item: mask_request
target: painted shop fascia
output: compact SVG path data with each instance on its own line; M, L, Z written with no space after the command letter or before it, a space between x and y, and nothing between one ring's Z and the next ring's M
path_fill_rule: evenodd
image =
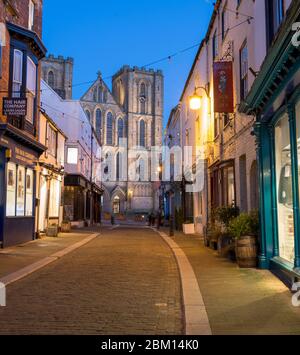
M277 36L272 45L248 96L240 106L240 111L249 114L255 114L256 120L253 133L256 135L259 166L261 237L259 263L260 267L273 270L281 279L289 285L300 278L300 211L299 207L300 195L300 100L300 47L293 46L292 39L294 33L291 28L293 24L300 21L300 11L299 4L295 1L289 10L286 18Z
M2 88L8 93L6 95L10 100L13 96L13 85L12 81L13 69L16 53L22 53L22 68L21 72L22 76L19 98L23 98L27 97L25 89L29 76L32 81L34 77L36 96L32 103L32 109L30 119L24 116L5 116L1 111L0 129L0 247L5 247L18 244L35 239L35 218L36 190L36 169L39 158L46 149L46 147L38 142L37 135L37 131L39 119L38 105L37 104L39 97L38 93L39 87L39 60L45 55L46 49L36 33L20 26L7 22L6 27L9 38L9 50L8 52L10 65L5 67L5 79L7 76L8 81L3 80L3 84ZM30 61L32 71L28 77L27 70Z

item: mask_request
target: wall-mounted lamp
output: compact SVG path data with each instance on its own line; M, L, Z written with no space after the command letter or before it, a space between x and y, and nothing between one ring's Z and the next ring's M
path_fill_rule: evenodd
M198 90L204 90L207 97L208 98L210 98L209 93L209 88L204 87L200 86L201 87L195 87L195 90L193 95L189 98L189 103L191 111L192 110L199 110L201 107L202 100L202 96L199 96L197 93Z
M10 149L6 149L5 152L5 158L9 161L12 157L12 150Z

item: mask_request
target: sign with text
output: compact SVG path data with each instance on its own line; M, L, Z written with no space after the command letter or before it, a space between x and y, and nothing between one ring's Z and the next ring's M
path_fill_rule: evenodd
M3 115L6 116L26 116L27 112L27 99L25 98L3 98Z
M223 62L215 62L213 67L214 85L214 109L215 113L233 113L234 109L233 88L233 73L232 62L221 61Z

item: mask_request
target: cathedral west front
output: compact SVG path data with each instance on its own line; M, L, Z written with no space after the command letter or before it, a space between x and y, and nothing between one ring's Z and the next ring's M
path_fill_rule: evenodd
M162 147L162 133L164 80L162 72L143 68L124 66L112 77L111 89L104 81L100 72L97 73L97 77L95 81L80 99L81 105L93 128L98 141L101 147L101 167L103 196L102 197L102 212L103 218L108 220L113 215L121 219L132 218L141 219L151 213L156 213L159 208L159 183L153 179L153 168L151 164L151 147ZM48 78L47 73L51 72L51 78L53 82L52 72L55 76L55 69L45 59L43 66L44 81ZM56 72L59 77L64 70L61 70ZM134 172L134 177L130 176Z

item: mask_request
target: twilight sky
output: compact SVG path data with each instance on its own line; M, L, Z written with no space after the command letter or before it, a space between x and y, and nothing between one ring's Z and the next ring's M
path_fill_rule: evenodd
M201 41L206 31L213 8L212 2L208 0L93 0L86 1L62 0L44 0L43 40L50 54L74 57L75 62L73 84L75 85L73 95L75 99L79 98L90 85L76 85L85 82L96 80L96 72L100 69L104 78L114 74L123 64L142 66L177 52ZM197 47L177 56L170 61L162 62L153 66L153 69L162 69L165 77L165 103L164 124L167 121L171 108L177 104L197 50ZM111 80L107 79L107 83L111 88Z

